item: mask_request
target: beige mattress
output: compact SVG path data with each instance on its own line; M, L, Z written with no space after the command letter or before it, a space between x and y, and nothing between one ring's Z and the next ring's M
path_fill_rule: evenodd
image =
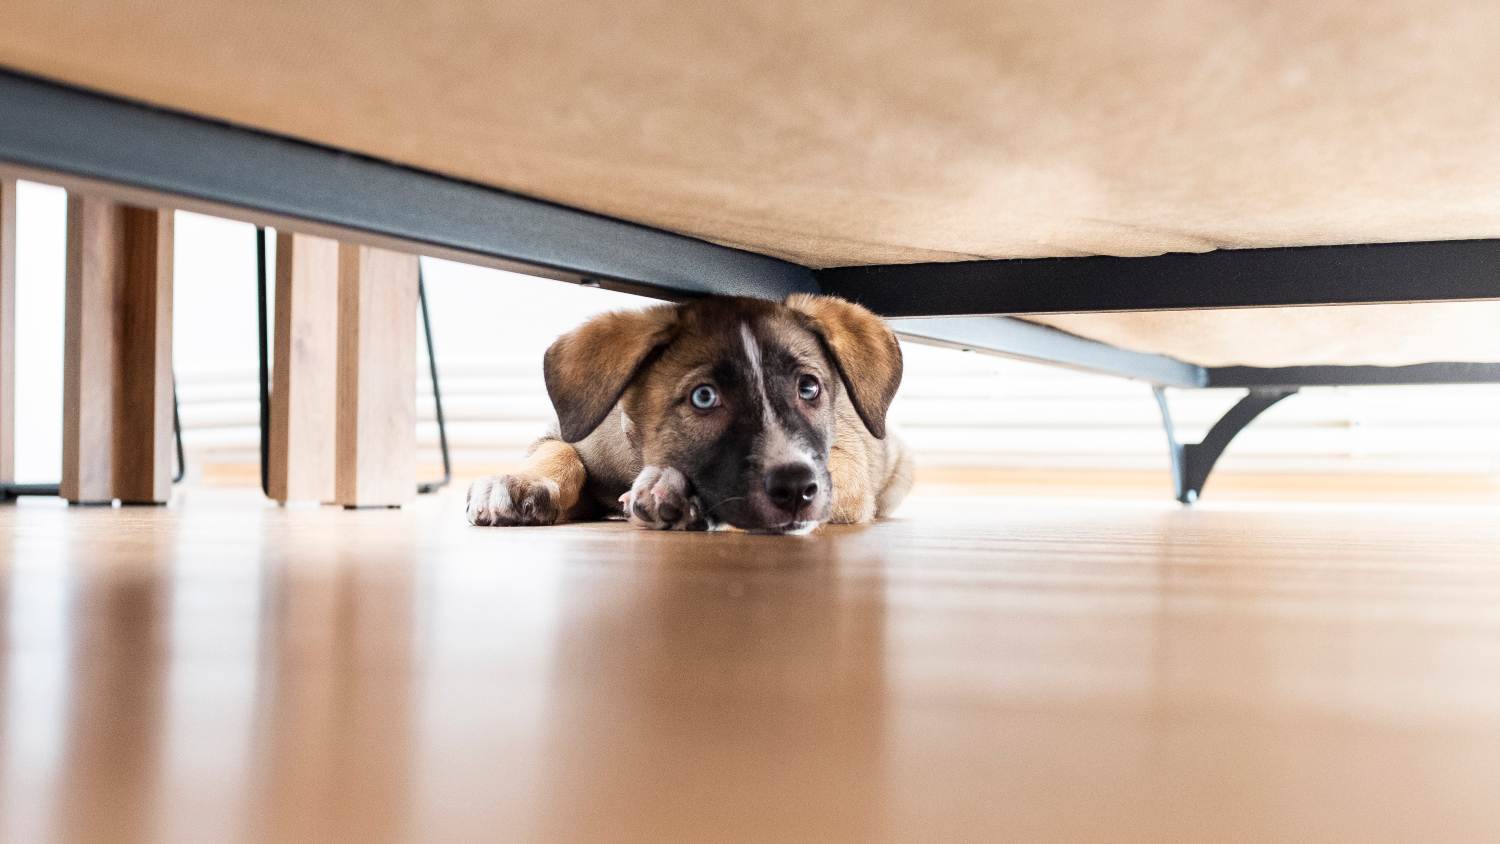
M1135 256L1220 248L1500 237L1500 4L1489 0L1286 0L1195 2L945 0L937 3L614 0L464 0L407 4L320 0L73 0L8 0L0 27L0 65L349 149L816 266L1100 254ZM1046 321L1088 336L1207 362L1282 363L1402 362L1500 357L1480 336L1495 314L1488 306L1446 305L1396 309L1065 317Z

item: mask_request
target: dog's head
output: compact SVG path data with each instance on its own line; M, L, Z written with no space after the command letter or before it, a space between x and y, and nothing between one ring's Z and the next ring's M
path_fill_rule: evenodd
M619 403L627 436L649 466L678 468L689 480L710 521L757 532L801 532L827 519L833 501L828 461L834 441L837 406L842 392L872 436L884 438L886 411L901 381L901 349L889 326L865 309L837 298L797 294L780 303L728 296L602 315L556 341L546 354L544 370L548 391L558 414L562 440L575 443L589 436Z

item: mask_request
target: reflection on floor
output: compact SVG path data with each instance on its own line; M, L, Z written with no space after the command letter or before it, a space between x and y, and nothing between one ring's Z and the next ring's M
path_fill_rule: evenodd
M461 523L461 489L395 512L266 507L252 490L188 489L170 509L65 509L36 500L0 510L5 645L0 690L0 840L7 842L856 842L1500 841L1500 509L1490 505L1220 503L1187 510L1165 501L918 495L895 521L804 538L649 534L617 524L482 530Z

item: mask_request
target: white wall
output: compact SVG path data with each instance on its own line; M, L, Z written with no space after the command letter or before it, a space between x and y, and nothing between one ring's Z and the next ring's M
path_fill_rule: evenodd
M927 465L1157 469L1167 465L1160 423L1150 391L1145 384L943 349L908 345L906 380L891 415ZM599 311L649 304L647 299L426 258L423 263L455 460L467 462L513 462L552 415L540 378L540 355L555 337ZM1274 408L1237 440L1222 464L1228 470L1494 473L1500 470L1500 385L1448 387L1310 389ZM174 353L190 468L206 461L254 461L258 457L254 229L248 225L185 213L177 214ZM58 477L65 197L59 189L23 184L19 193L18 306L18 478L36 482ZM1235 391L1176 391L1175 414L1185 438L1194 439L1238 397ZM438 459L424 355L421 351L420 439L426 462Z
M60 474L62 379L66 210L65 193L60 189L20 182L17 193L17 260L16 479L20 482L55 482Z

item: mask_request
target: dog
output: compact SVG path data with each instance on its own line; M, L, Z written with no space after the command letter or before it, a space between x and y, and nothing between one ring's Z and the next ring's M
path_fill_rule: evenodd
M685 303L603 314L558 339L544 355L544 380L558 417L557 427L534 444L514 474L481 477L470 487L465 511L470 524L485 526L541 525L622 516L639 527L660 530L738 529L761 534L805 534L826 523L862 523L891 514L913 484L913 462L909 449L887 432L886 414L901 382L903 361L899 343L887 323L864 308L835 297L795 294L781 303L742 297L710 297Z

